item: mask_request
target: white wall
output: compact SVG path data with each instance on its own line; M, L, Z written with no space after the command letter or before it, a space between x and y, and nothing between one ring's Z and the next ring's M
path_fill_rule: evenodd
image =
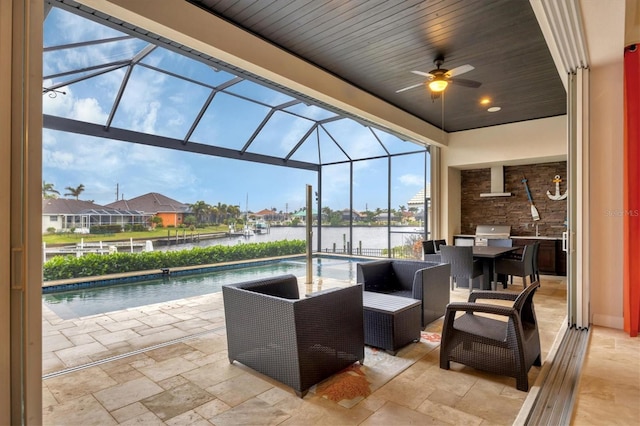
M566 136L567 116L562 116L522 122L453 133L449 135L449 147L442 150L446 153L446 166L466 169L488 167L495 165L511 165L541 163L566 160L567 156Z
M591 319L593 324L622 329L623 324L623 151L623 66L622 61L591 69L590 120L590 168L589 172L590 186L590 246L591 256L590 269L591 295Z
M62 229L62 225L64 222L64 217L62 216L52 215L42 215L42 232L43 234L47 233L47 229L51 227L55 228L57 232L58 231ZM58 220L52 222L51 218L53 216Z

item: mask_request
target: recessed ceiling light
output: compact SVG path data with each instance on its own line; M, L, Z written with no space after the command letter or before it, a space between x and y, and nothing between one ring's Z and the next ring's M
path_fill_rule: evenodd
M491 101L490 98L483 98L480 100L480 104L482 105L486 105L490 104Z
M497 112L501 110L501 107L495 106L491 107L486 110L489 112Z

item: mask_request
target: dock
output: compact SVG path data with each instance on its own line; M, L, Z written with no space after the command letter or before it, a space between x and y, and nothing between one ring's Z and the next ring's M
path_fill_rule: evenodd
M73 245L56 246L48 247L43 242L43 258L45 262L55 256L73 256L80 257L86 254L93 253L104 255L115 253L136 253L148 251L153 251L154 247L179 245L220 238L225 238L230 236L228 232L220 232L203 234L197 233L176 232L172 235L168 233L168 237L153 238L142 240L128 239L130 240L112 241L86 242L82 241Z

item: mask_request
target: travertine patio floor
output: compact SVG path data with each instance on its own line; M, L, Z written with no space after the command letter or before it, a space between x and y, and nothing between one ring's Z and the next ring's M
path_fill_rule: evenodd
M271 424L293 425L336 424L370 425L379 424L513 424L528 393L516 391L514 379L487 374L459 365L447 371L438 368L438 349L431 352L352 408L348 409L313 394L301 399L290 389L237 363L230 364L227 357L222 293L218 293L70 320L62 320L43 304L43 419L45 424L67 425L152 424L180 425ZM594 413L600 420L607 419L606 406L620 407L608 415L618 419L617 424L636 424L640 418L638 406L638 340L627 338L622 331L594 328L589 357L605 357L608 367L617 367L619 360L627 364L615 376L616 383L607 385L607 371L591 358L585 364L583 385L577 403L578 411L575 417L580 424L592 424ZM543 360L549 352L566 313L566 283L563 278L543 276L540 289L535 298L536 311L540 324ZM325 280L310 286L301 284L301 293L316 291L320 284L323 288L351 285L348 281ZM465 288L451 291L451 300L466 300L468 292ZM442 320L429 324L428 331L440 332ZM532 367L529 382L534 383L541 368ZM517 279L509 291L519 291L522 287ZM618 354L617 349L626 349L626 354Z

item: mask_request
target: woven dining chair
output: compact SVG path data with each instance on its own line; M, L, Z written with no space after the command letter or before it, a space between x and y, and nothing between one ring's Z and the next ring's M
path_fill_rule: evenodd
M470 292L473 288L474 279L481 277L483 274L482 262L473 258L473 247L469 246L452 246L442 245L440 253L442 263L449 263L451 266L451 276L450 280L451 290L454 290L454 284L459 287L462 280L467 280ZM478 287L481 285L478 279Z
M527 287L527 276L531 282L533 282L534 272L533 264L534 250L535 252L534 244L524 246L522 255L519 259L505 258L500 258L495 261L495 272L500 276L509 276L512 284L513 282L513 277L516 276L521 277L523 281L523 287ZM502 285L506 285L506 278Z

